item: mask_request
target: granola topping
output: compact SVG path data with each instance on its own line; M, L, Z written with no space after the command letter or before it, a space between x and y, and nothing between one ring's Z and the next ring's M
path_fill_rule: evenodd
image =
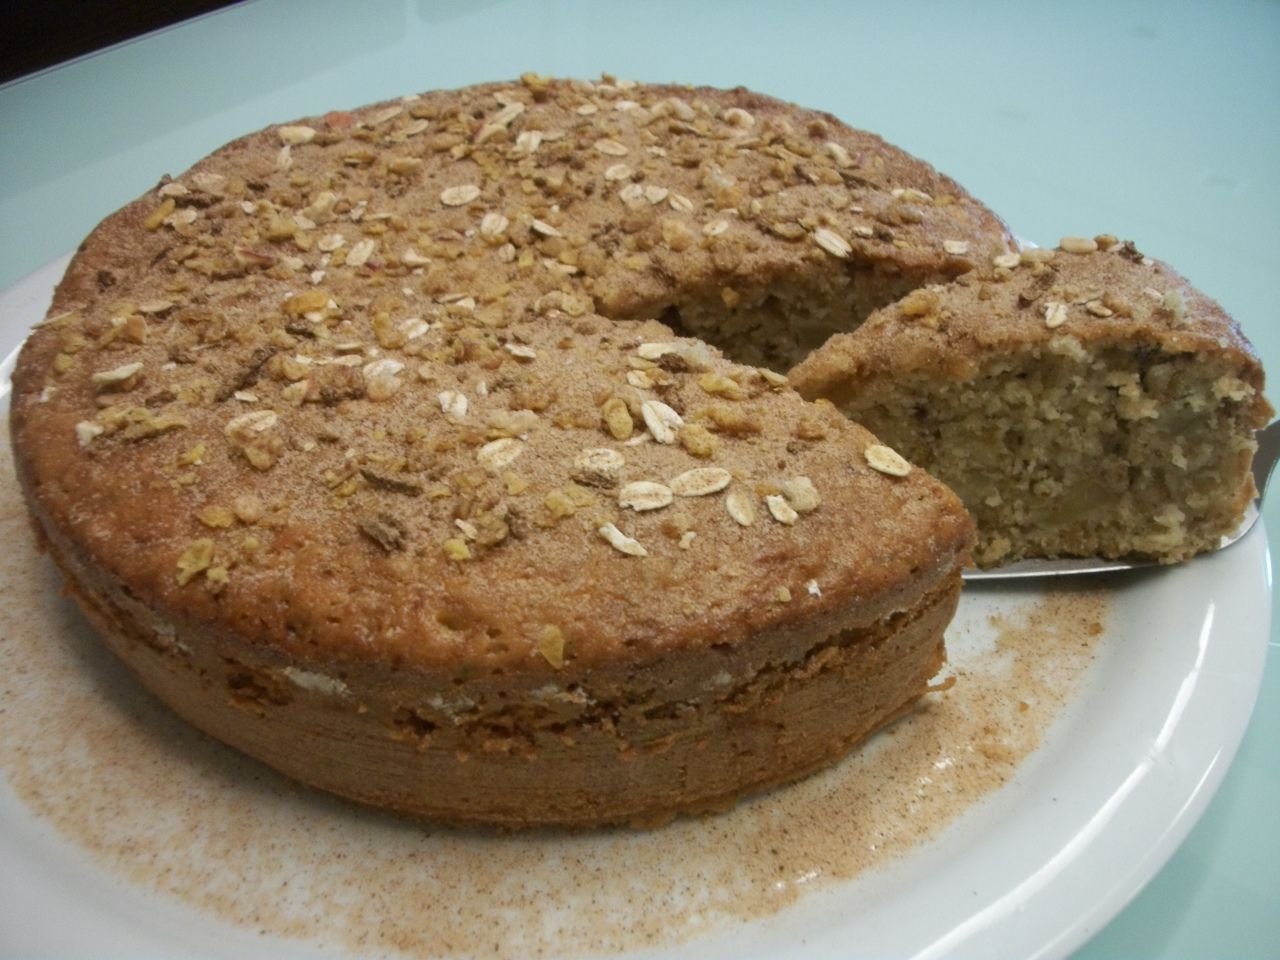
M783 496L775 494L765 496L765 501L770 513L776 521L784 525L790 526L795 524L799 516L798 512L791 506Z
M720 492L730 484L732 476L728 471L717 467L703 467L689 470L671 479L668 484L671 492L680 497L700 497Z
M440 201L447 207L465 206L478 198L481 192L479 186L472 184L461 184L444 189L440 195Z
M525 444L517 438L506 437L484 444L477 454L477 459L483 467L491 471L497 472L510 465L524 452Z
M75 431L78 443L82 447L87 447L91 441L105 432L105 428L100 424L90 421L81 421L75 425Z
M312 142L315 138L317 133L314 128L303 125L285 125L277 128L277 133L282 143L287 146L304 144Z
M684 426L684 421L676 411L665 403L655 400L645 400L641 405L642 417L653 439L662 444L674 444L677 439L677 428Z
M606 523L598 528L598 533L612 546L621 553L631 556L640 557L648 557L648 551L636 540L624 534L612 523Z
M633 481L622 486L618 493L618 502L620 506L641 512L659 509L670 505L673 501L674 492L672 488L654 481Z
M101 390L120 387L128 383L143 367L142 362L131 362L112 369L95 373L91 377L91 382Z
M796 512L801 514L810 513L818 509L821 503L821 498L809 476L797 476L783 482L782 487L784 495L788 503Z
M616 483L626 462L622 454L610 448L591 448L581 452L574 458L573 475L578 482L591 486L610 486Z
M479 229L482 236L488 237L499 238L505 235L510 223L509 219L501 213L494 211L490 211L485 214L480 223Z
M910 463L890 447L880 444L871 444L864 449L864 457L871 468L883 474L896 477L905 477L910 473L912 468Z
M1065 252L1077 254L1094 252L1098 250L1098 243L1092 238L1073 236L1065 236L1060 239L1059 247Z
M185 586L189 583L198 575L208 570L213 562L215 551L214 541L208 538L200 538L191 542L177 560L177 573L176 578L179 586Z
M1050 301L1045 303L1044 308L1044 318L1045 326L1051 329L1055 329L1065 324L1068 318L1068 305L1064 303L1056 301Z
M629 151L625 145L611 138L601 138L596 141L594 145L595 149L601 153L613 157L622 157L627 155Z
M244 456L253 467L260 470L267 470L273 466L284 449L284 441L275 431L279 421L278 415L273 410L256 410L233 418L225 426L224 433L232 448Z
M832 229L822 227L814 231L813 238L817 245L833 256L843 259L847 258L852 251L852 247L846 239Z
M625 401L617 397L612 397L600 409L606 430L617 440L628 440L632 435L634 427L633 419Z
M438 402L443 413L455 420L461 420L465 418L467 413L469 404L466 396L458 391L446 390L438 394Z
M741 526L748 527L754 523L756 518L756 510L752 495L742 490L734 490L727 495L725 503L727 511L732 519Z
M560 628L553 625L548 625L540 632L537 645L538 652L550 666L557 670L562 669L565 662L565 638Z

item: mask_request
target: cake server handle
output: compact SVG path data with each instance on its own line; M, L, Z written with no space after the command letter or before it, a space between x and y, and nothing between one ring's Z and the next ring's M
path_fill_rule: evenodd
M1268 485L1278 460L1280 460L1280 419L1268 425L1256 433L1258 447L1253 460L1252 470L1259 502L1264 501Z

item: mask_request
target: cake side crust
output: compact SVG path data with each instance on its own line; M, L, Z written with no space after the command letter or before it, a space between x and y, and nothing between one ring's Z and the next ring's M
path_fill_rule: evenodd
M945 661L942 636L959 600L959 567L933 593L869 626L840 630L838 622L774 629L731 651L709 647L557 677L482 676L460 684L456 673L362 661L328 661L322 668L302 669L295 659L196 622L173 623L61 553L56 533L47 545L66 578L68 591L105 640L150 691L197 728L302 782L362 803L443 822L492 824L506 827L654 825L677 815L720 811L745 795L785 783L833 763L880 728L910 710Z

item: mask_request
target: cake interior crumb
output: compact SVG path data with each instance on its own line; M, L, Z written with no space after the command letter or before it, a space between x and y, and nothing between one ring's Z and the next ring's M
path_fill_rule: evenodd
M654 317L680 334L713 344L734 362L785 373L837 333L854 331L873 311L892 303L927 280L944 281L946 276L923 278L888 273L861 263L842 270L812 271L750 289L723 289L700 294L692 290L678 302L666 305Z
M1234 528L1251 488L1246 479L1254 449L1248 404L1213 401L1233 372L1228 360L1115 345L1085 351L1075 339L1063 337L1047 345L986 356L973 376L951 381L933 371L876 376L840 409L953 488L980 528L977 561L986 567L1030 556L1142 557L1173 563L1217 546L1220 537Z

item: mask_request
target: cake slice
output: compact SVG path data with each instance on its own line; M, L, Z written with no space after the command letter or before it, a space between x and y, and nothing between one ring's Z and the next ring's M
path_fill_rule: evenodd
M854 332L837 336L793 370L790 378L803 395L828 400L954 488L976 520L980 536L976 559L984 567L1031 557L1133 557L1173 563L1214 548L1235 527L1255 491L1250 472L1255 433L1273 413L1263 394L1263 370L1251 346L1224 310L1171 269L1110 236L1094 238L1064 238L1058 249L1032 249L995 258L990 271L963 276L954 283L921 289L873 315Z

